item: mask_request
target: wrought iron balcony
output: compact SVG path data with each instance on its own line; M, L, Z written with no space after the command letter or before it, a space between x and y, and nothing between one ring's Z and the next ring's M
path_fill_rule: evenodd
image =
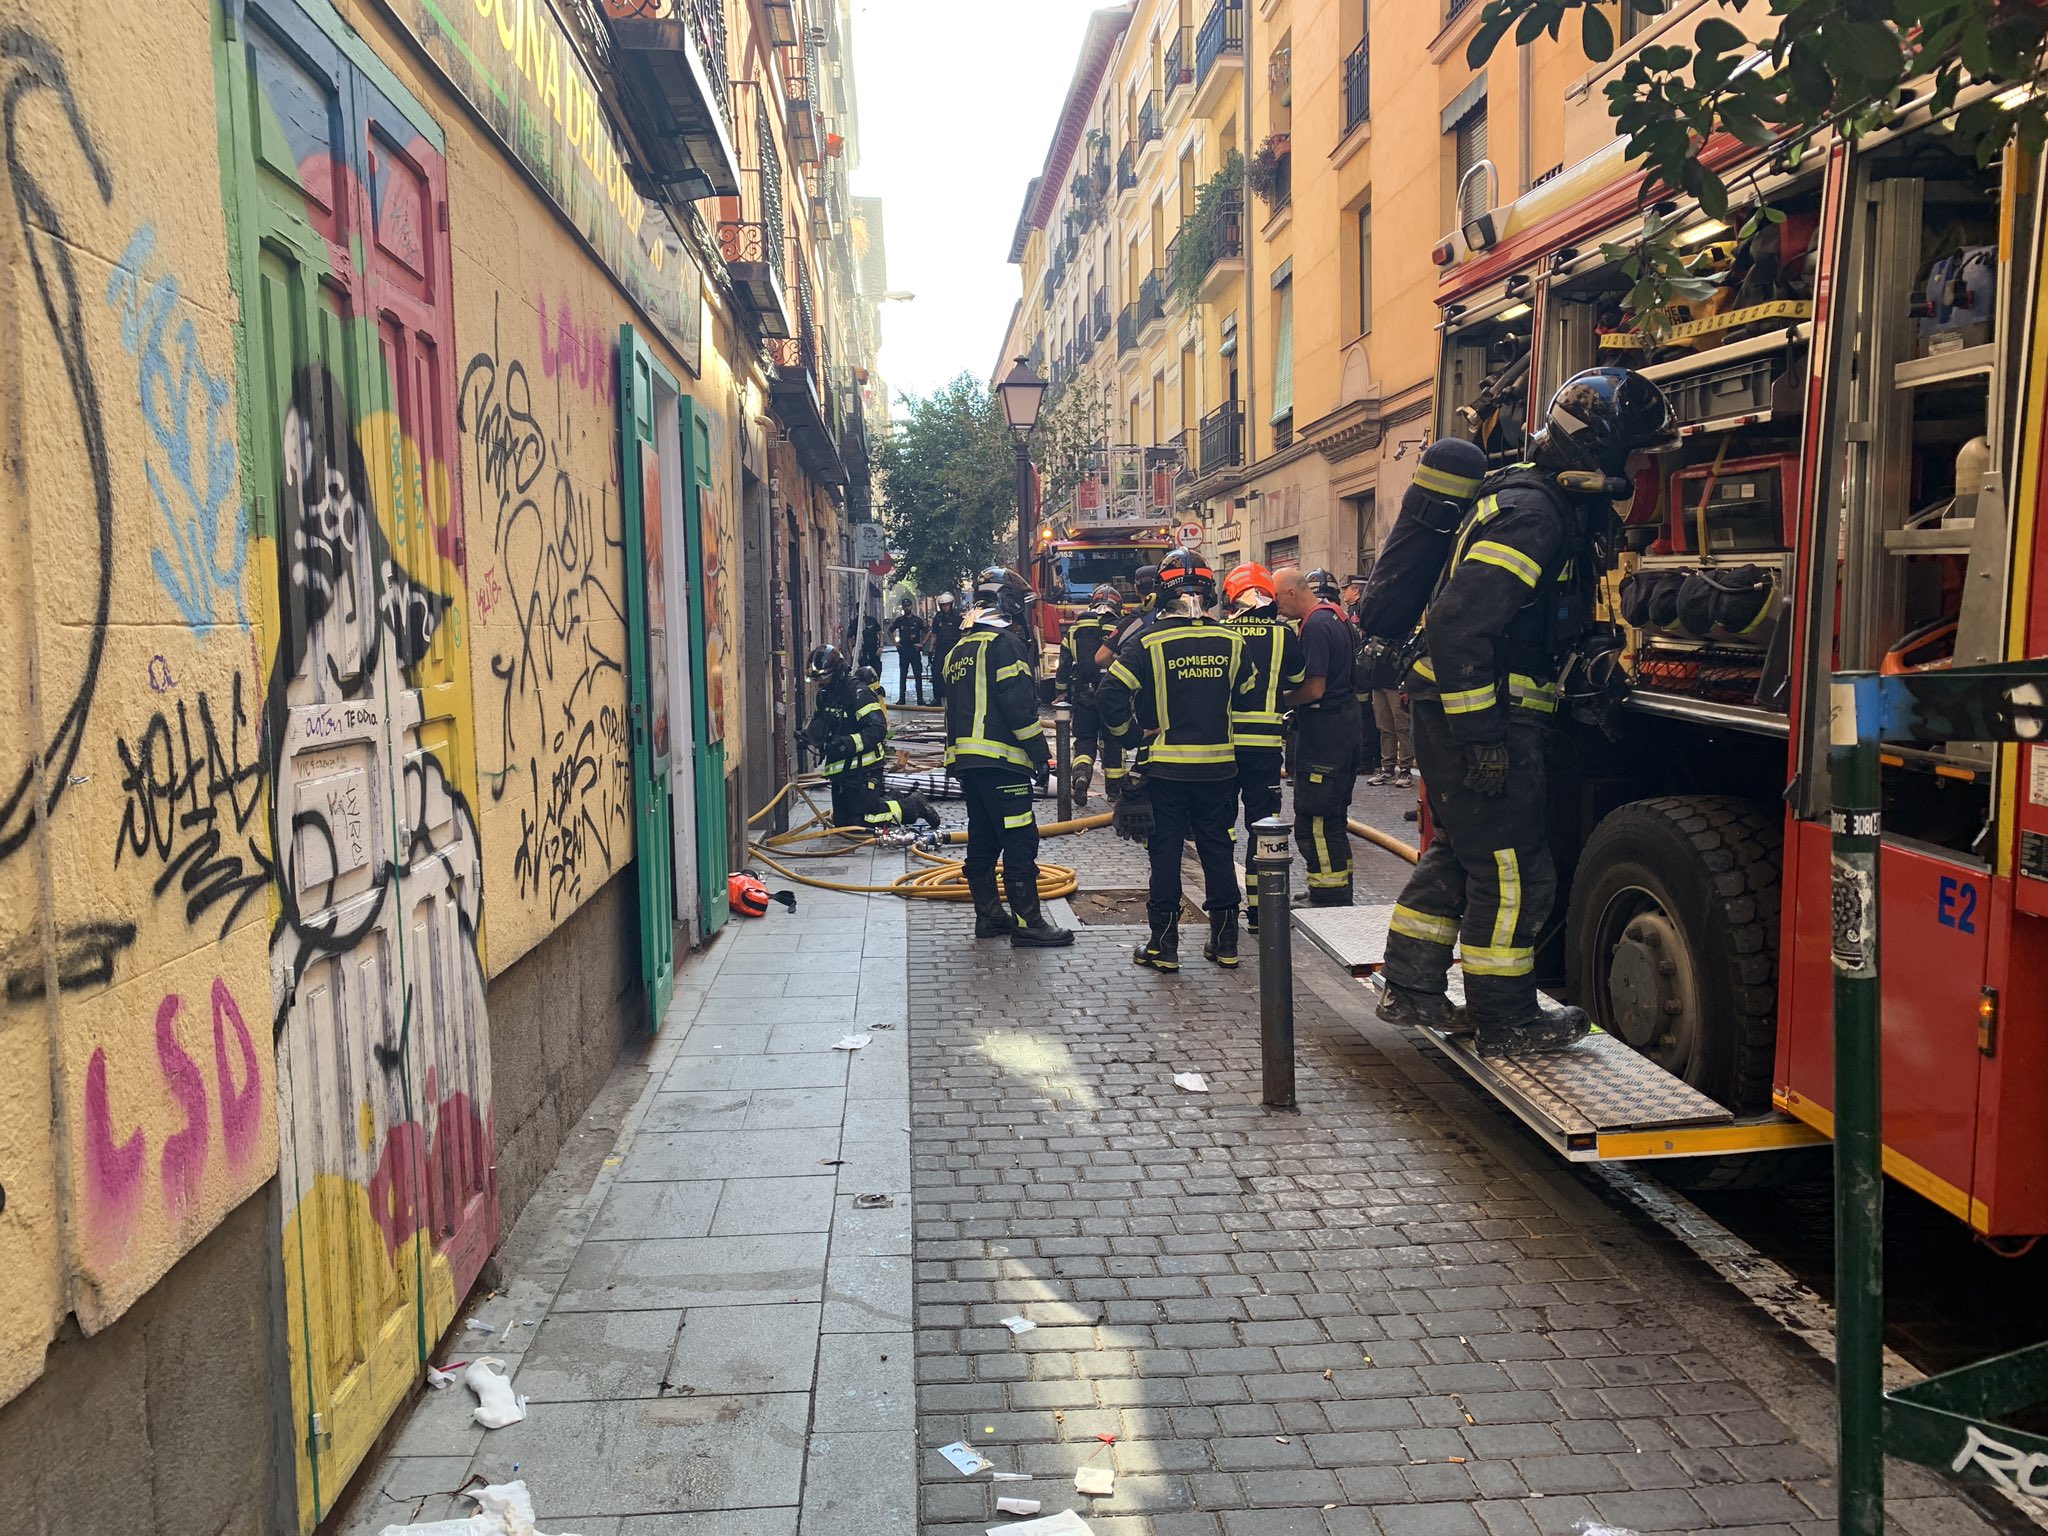
M1136 121L1134 138L1138 153L1142 155L1148 147L1162 139L1162 128L1160 117L1159 95L1155 92L1146 92L1141 99Z
M819 164L823 162L826 134L818 91L822 70L820 51L814 42L807 41L800 47L783 49L781 59L792 153L799 163Z
M650 162L646 169L666 200L680 204L711 196L733 196L739 192L739 165L733 141L724 16L720 0L678 0L659 15L608 18L614 61L628 91L638 100L640 136Z
M1193 83L1193 71L1188 62L1188 28L1174 27L1164 55L1163 99L1169 104L1178 90Z
M784 235L780 227L754 220L729 220L718 223L717 232L721 254L741 302L754 314L763 338L782 339L795 335L795 322L784 281L785 263Z
M1114 324L1108 287L1104 286L1096 290L1092 298L1091 315L1093 333L1097 342L1106 339L1112 332Z
M1245 26L1242 0L1215 0L1198 33L1195 78L1198 85L1206 81L1218 60L1226 56L1241 59L1244 51Z
M1192 478L1198 471L1196 456L1196 443L1187 430L1183 430L1168 441L1164 449L1171 457L1171 462L1179 467L1184 478Z
M1134 150L1128 142L1120 152L1117 161L1117 185L1119 192L1134 190L1137 185Z
M1132 351L1136 347L1137 325L1136 316L1138 307L1134 304L1126 304L1119 313L1117 321L1118 354Z
M1347 134L1369 118L1369 39L1362 39L1346 60L1344 72L1345 110L1343 131Z
M1156 270L1145 276L1141 282L1136 308L1136 326L1139 332L1164 319L1164 281L1162 273Z
M1205 417L1200 425L1200 469L1204 475L1242 464L1243 408L1239 402L1230 402Z

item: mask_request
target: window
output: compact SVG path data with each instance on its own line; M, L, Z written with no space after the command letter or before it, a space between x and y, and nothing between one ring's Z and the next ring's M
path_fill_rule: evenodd
M1165 440L1164 429L1168 421L1168 411L1165 376L1163 372L1153 375L1153 429L1152 440L1155 445Z
M1359 321L1357 329L1359 334L1370 334L1372 327L1373 309L1372 286L1372 221L1371 208L1368 204L1358 209L1356 216L1357 272L1356 289Z
M1284 423L1290 424L1294 408L1294 300L1291 277L1281 280L1275 291L1275 337L1273 401L1270 422L1276 426L1276 447L1281 446L1278 428Z
M1647 9L1629 0L1622 0L1620 8L1620 22L1619 37L1621 42L1626 42L1648 29L1662 13L1665 8Z
M1193 147L1189 147L1181 156L1179 166L1179 210L1181 219L1184 223L1195 212L1196 196L1195 163Z
M1488 211L1488 192L1485 176L1474 177L1468 186L1464 180L1468 172L1488 157L1488 135L1486 102L1483 97L1459 119L1452 129L1454 156L1454 186L1463 190L1456 207L1457 222L1461 225Z
M1277 569L1283 566L1298 565L1300 558L1300 539L1296 536L1267 542L1265 563L1269 569Z
M1180 368L1180 429L1184 434L1197 423L1199 406L1197 387L1199 382L1197 355L1193 346L1182 349Z

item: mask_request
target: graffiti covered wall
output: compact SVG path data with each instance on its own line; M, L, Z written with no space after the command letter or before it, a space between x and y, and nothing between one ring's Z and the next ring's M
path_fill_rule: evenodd
M233 319L221 202L190 192L218 184L210 90L166 100L153 81L212 77L206 15L185 5L160 14L148 56L84 43L86 16L65 8L0 3L0 338L0 780L0 1370L0 1402L41 1373L47 1344L69 1312L89 1335L107 1326L276 1170L278 1140L268 955L272 877L262 739L265 681L254 536L237 444ZM150 95L163 110L139 115L128 104Z

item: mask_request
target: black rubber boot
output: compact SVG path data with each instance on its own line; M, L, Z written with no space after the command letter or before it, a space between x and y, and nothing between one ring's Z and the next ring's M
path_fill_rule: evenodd
M985 876L968 881L976 914L975 937L980 939L1009 937L1015 928L1014 920L1000 897L995 876L992 872Z
M1238 964L1238 907L1232 907L1210 912L1210 938L1203 951L1204 958L1224 968L1235 968Z
M1178 910L1174 908L1147 907L1147 912L1151 927L1148 940L1133 950L1134 963L1170 973L1178 971Z
M1478 1055L1489 1058L1510 1058L1555 1053L1569 1048L1588 1036L1591 1028L1588 1016L1576 1007L1558 1007L1544 1010L1535 1017L1512 1024L1481 1023L1478 1027Z
M929 829L936 830L941 824L941 819L936 811L921 793L913 790L899 797L902 821L906 825L919 821Z
M1390 1023L1429 1028L1448 1035L1471 1034L1474 1028L1464 1007L1452 1004L1445 994L1421 992L1387 982L1376 1008L1377 1018Z
M1092 785L1094 770L1093 760L1085 757L1076 757L1068 774L1070 796L1073 804L1078 807L1086 804Z
M1045 920L1036 891L1012 900L1014 923L1009 936L1013 947L1045 948L1064 947L1073 944L1074 934L1051 924Z

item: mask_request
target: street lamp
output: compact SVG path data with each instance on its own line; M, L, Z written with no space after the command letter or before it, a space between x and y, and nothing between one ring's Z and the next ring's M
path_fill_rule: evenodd
M1037 421L1049 383L1034 372L1028 358L1020 355L997 389L1006 421L1016 439L1017 542L1017 571L1026 581L1030 580L1030 531L1034 521L1031 510L1031 471L1028 443Z

